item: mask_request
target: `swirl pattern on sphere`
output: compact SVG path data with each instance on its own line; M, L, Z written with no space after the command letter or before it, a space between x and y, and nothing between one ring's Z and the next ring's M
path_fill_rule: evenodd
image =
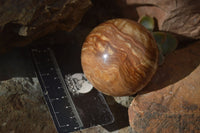
M158 55L158 50L155 41L150 33L143 27L137 23L133 21L126 19L114 19L101 24L92 30L90 34L87 37L83 45L81 53L81 61L83 70L87 78L93 85L97 89L106 94L114 96L118 96L131 95L142 89L150 80L155 72L157 67Z

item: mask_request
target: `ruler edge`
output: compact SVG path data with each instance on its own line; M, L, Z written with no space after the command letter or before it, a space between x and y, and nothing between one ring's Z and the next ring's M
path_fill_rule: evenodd
M76 115L75 113L76 117L80 123L77 123L80 125L80 129L84 127L84 126L77 110L75 105L74 104L71 96L68 90L68 88L66 84L62 74L59 66L54 55L54 53L50 48L46 48L49 50L50 54L51 58L52 57L54 64L56 67L56 71L59 75L58 74L60 81L61 79L61 84L65 87L63 88L65 92L69 97L70 103L73 107L72 106L73 113L75 110Z
M36 59L34 57L33 50L40 50L37 48L31 48L31 55L33 62L34 67L36 68L35 73L40 84L41 89L45 103L46 103L48 110L48 111L50 114L52 121L53 119L54 127L55 127L57 132L60 133L60 131L62 127L60 129L60 126L58 129L57 124L58 124L59 127L59 124L60 123L56 123L56 125L54 119L56 120L56 117L54 113L53 116L51 112L53 109L53 107L51 106L49 108L48 104L50 104L51 105L50 100L44 93L45 90L43 89L45 88L42 78L39 73L37 64L36 63ZM63 88L65 93L66 93L66 90L68 93L66 95L68 94L69 97L70 95L70 107L72 103L72 107L73 105L72 109L74 112L74 108L77 114L75 115L78 116L79 120L78 120L79 122L78 123L80 127L77 129L76 129L73 131L72 132L80 130L84 128L82 121L80 118L80 117L77 111L72 99L70 94L69 93L68 90L64 89L66 88ZM61 82L62 86L64 81L64 87L66 87L66 85L62 76L61 72L58 73L61 74L61 78L62 80ZM59 69L58 63L57 65L57 61L55 65L55 60L56 62L54 55L53 58L54 56L53 62L55 66L56 64ZM52 56L49 50L52 50L49 48L45 48L45 50L48 50L50 54L51 58ZM57 70L56 68L56 72L58 72ZM58 74L59 78L60 80L60 77ZM58 119L57 121L58 122ZM82 123L79 123L80 122Z
M54 115L52 115L51 110L53 110L51 106L51 108L47 105L51 103L50 102L46 95L44 93L45 90L43 89L45 88L43 84L40 83L43 82L38 72L38 70L35 70L35 74L39 82L41 88L40 89L43 96L42 98L43 98L46 105L48 109L48 111L50 114L50 116L54 124L54 126L57 132L59 133L59 131L55 123L54 119L56 119L56 116ZM33 57L32 49L33 50L32 48L31 50L31 54L33 62L35 69L38 69L37 64L36 66L35 59Z

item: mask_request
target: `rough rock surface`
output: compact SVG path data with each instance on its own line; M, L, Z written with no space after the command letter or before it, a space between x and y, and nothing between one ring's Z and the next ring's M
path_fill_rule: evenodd
M158 71L154 77L151 82L132 102L129 108L129 120L130 124L135 131L139 133L170 132L175 132L186 133L190 132L199 133L200 131L200 42L198 42L183 49L181 49L176 51L172 54L167 57L164 65L158 69Z
M56 133L56 130L51 119L51 117L46 106L43 101L42 94L39 83L37 79L38 78L12 78L12 79L0 82L0 132L3 133L34 133L38 132L43 133Z
M84 129L80 131L72 132L75 133L135 133L130 126L123 128L119 130L110 132L110 131L107 130L101 126L95 126L97 127L93 127L86 129Z
M128 6L129 5L137 5L136 10L139 16L140 17L144 15L148 15L154 17L158 20L158 25L160 30L162 30L172 32L183 36L188 37L195 39L200 39L200 12L199 8L200 6L200 2L197 0L147 0L126 0Z
M114 100L119 104L127 108L129 107L131 103L134 98L134 96L124 96L122 97L114 97Z
M89 7L92 5L90 0L61 0L63 1L49 0L42 1L34 0L18 0L16 1L9 0L0 2L0 44L0 50L3 51L6 47L13 46L21 46L25 45L30 42L49 33L53 32L57 30L62 30L71 31L81 20L81 19Z

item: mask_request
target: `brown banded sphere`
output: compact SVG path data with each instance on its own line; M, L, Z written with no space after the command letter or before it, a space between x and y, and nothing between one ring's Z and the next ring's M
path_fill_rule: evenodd
M158 50L155 41L149 31L139 24L134 21L126 19L114 19L105 22L94 28L91 32L87 37L83 45L81 53L81 60L83 71L87 79L91 82L94 87L105 94L113 96L121 96L130 95L134 94L143 88L151 79L157 68L158 54Z

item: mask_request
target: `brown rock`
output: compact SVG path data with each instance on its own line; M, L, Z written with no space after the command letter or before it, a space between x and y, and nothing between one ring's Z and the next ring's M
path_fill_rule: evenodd
M0 52L7 47L12 46L21 46L25 45L30 42L49 33L53 32L57 30L63 30L70 31L80 22L82 17L87 10L91 5L91 0L65 0L61 1L49 0L44 1L26 0L19 0L14 2L9 0L8 1L0 2L0 39Z
M162 132L193 132L197 133L200 132L200 41L188 47L180 50L179 50L168 56L164 65L158 69L158 71L154 77L151 82L146 88L146 90L140 93L132 102L129 108L129 120L130 124L135 131L139 133L143 132L147 133Z
M148 15L154 17L158 20L158 25L160 30L168 31L171 32L195 39L199 39L200 37L200 12L199 8L200 6L200 2L197 0L148 0L149 1L143 0L126 0L127 4L130 5L139 5L136 9L140 18L141 16L145 15Z
M45 104L40 86L39 82L37 78L13 78L4 81L0 81L0 132L3 133L56 133L56 129L51 118L49 111Z

